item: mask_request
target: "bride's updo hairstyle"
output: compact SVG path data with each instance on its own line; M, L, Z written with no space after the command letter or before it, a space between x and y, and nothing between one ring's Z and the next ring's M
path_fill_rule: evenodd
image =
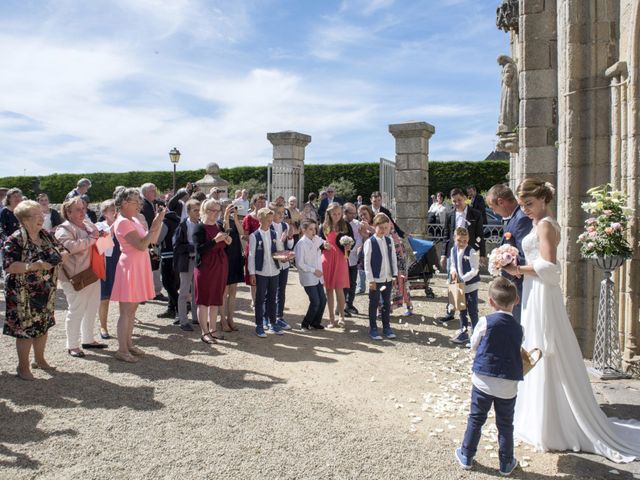
M520 184L517 189L517 196L521 198L528 197L532 197L540 199L544 199L545 203L550 203L554 196L555 188L551 183L534 178L525 178Z

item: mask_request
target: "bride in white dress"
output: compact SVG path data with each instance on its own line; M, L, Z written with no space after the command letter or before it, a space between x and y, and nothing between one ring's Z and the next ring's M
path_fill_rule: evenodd
M510 274L524 275L522 306L522 325L524 329L524 348L528 350L537 347L543 351L543 357L519 385L514 424L516 437L533 446L539 451L556 450L570 450L596 453L618 463L634 461L640 454L640 422L608 418L600 408L594 396L578 343L567 315L560 285L560 269L556 260L557 249L560 239L560 229L556 220L549 216L548 205L553 197L553 188L550 184L533 179L525 179L518 188L519 203L525 214L533 220L533 229L522 241L527 265L506 269Z

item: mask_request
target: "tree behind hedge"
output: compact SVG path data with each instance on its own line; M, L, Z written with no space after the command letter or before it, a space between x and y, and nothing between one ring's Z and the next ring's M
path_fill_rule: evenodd
M92 187L89 193L91 200L97 202L111 197L116 186L139 186L146 182L154 183L161 192L172 188L172 172L133 171L120 173L58 174L39 177L19 176L0 178L0 187L18 187L30 198L35 197L34 182L39 180L39 190L47 193L53 203L61 203L67 193L75 187L78 179L86 177L92 180ZM429 162L429 189L431 194L442 190L446 196L453 187L465 187L473 184L481 191L489 189L493 184L506 182L510 163L506 161L459 162ZM378 190L379 180L379 163L358 163L354 164L305 164L305 198L298 200L305 201L309 192L319 192L321 188L343 178L353 183L355 193L354 197L360 193L366 201L374 190ZM236 167L220 169L220 176L234 186L238 186L250 180L253 186L267 183L267 167ZM205 169L177 171L176 179L178 187L200 179L205 175ZM356 198L348 198L344 200L352 201Z

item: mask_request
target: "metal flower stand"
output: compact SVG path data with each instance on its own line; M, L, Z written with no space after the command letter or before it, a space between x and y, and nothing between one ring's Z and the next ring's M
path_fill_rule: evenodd
M631 378L621 370L622 357L619 345L617 326L617 306L615 298L614 283L611 279L613 271L624 263L625 257L596 257L596 265L603 270L604 278L601 283L595 341L593 355L593 365L589 370L591 374L600 379L606 380L626 378Z

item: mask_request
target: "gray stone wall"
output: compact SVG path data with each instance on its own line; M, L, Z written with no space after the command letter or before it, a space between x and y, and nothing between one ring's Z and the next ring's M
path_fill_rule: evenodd
M523 0L520 5L518 57L519 65L520 102L519 139L520 150L514 178L516 186L523 178L534 176L555 183L557 170L557 106L558 90L557 61L558 57L557 44L557 21L556 0Z

